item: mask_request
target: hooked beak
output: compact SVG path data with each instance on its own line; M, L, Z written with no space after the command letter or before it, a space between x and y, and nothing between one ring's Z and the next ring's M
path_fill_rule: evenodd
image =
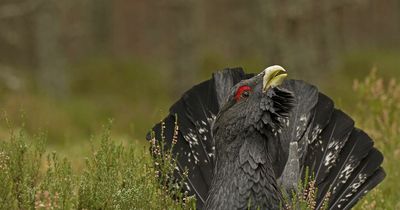
M268 89L273 88L282 84L284 80L288 75L285 69L282 67L278 65L274 65L269 67L264 70L263 85L263 92L265 93Z

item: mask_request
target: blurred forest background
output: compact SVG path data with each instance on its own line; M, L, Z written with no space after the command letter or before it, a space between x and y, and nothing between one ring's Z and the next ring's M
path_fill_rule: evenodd
M160 120L167 112L170 104L195 83L207 78L215 71L228 67L240 66L251 72L259 72L269 65L280 64L288 70L292 78L300 78L319 85L320 89L334 97L340 106L350 109L353 102L350 89L355 78L363 78L374 67L379 69L379 75L392 78L400 77L400 2L396 0L356 0L352 1L304 0L257 0L253 1L233 0L196 1L191 0L9 0L0 0L0 107L7 117L18 125L22 123L30 131L47 130L50 146L61 151L66 150L69 156L80 158L84 143L110 118L114 119L114 134L130 141L135 138L144 143L144 136L152 124ZM0 138L7 135L7 123L2 122L0 129Z
M334 98L336 105L354 117L358 126L364 129L376 140L375 144L385 155L384 167L388 175L382 185L363 202L359 209L400 209L400 189L398 162L400 158L400 128L399 124L400 102L400 86L397 82L400 78L400 0L253 0L215 0L211 1L179 0L0 0L0 169L6 172L0 174L0 201L0 208L13 209L17 204L22 210L42 205L41 194L54 196L56 208L59 191L64 204L57 209L79 208L92 209L107 209L108 199L121 192L120 186L124 186L127 179L132 192L117 204L158 209L166 208L166 194L161 193L153 171L144 137L151 127L165 116L169 107L186 90L198 82L210 77L211 73L224 68L242 66L247 72L260 72L267 66L279 64L287 68L290 77L305 80L317 85L321 91ZM47 137L46 151L56 151L69 160L57 161L54 152L46 163L40 141L43 131ZM113 118L112 142L103 126ZM93 149L92 138L95 144L105 131L99 150ZM113 142L131 146L125 152ZM85 190L94 188L91 193L85 194ZM23 142L33 143L35 149ZM141 151L134 154L132 147ZM24 132L18 135L12 130ZM25 202L28 207L20 207Z

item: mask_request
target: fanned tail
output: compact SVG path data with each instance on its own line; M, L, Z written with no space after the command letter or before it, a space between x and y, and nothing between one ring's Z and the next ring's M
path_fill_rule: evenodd
M383 159L382 154L373 147L373 142L369 136L362 131L354 127L354 121L343 112L334 108L334 103L330 98L319 92L317 88L304 82L295 80L287 80L281 87L293 92L296 100L296 104L287 120L282 123L282 128L276 133L288 158L287 161L274 162L275 167L279 169L278 178L283 187L290 190L297 184L298 179L304 179L307 170L314 174L317 188L316 210L321 208L329 196L328 209L350 209L369 191L384 179L385 173L381 166ZM213 78L195 86L184 94L170 109L170 114L160 123L153 128L154 139L158 141L164 138L166 149L170 148L174 143L173 152L177 158L178 168L175 176L179 180L184 169L188 169L188 178L186 188L190 195L195 195L197 199L197 208L202 209L206 200L213 175L214 161L214 143L212 139L211 128L213 121L231 88L240 81L254 76L252 74L246 75L243 70L239 69L226 69L214 74ZM175 131L176 117L179 130ZM146 139L152 139L151 133Z
M385 173L381 167L383 157L381 153L373 147L373 142L369 136L362 131L354 127L354 121L342 111L335 109L332 100L320 93L315 104L310 111L311 116L303 119L307 119L308 125L306 129L297 129L301 132L297 137L293 136L292 140L298 143L298 155L300 172L304 178L307 169L313 174L318 191L316 209L321 209L326 199L329 199L328 209L350 209L370 190L382 181L385 177ZM309 98L302 98L297 103L313 104ZM307 83L297 81L304 84ZM300 141L298 136L301 136Z
M185 187L189 195L195 195L197 200L197 208L202 209L208 193L213 175L214 161L214 145L211 134L211 126L219 110L220 106L224 101L232 86L244 79L250 78L254 75L246 75L240 67L233 69L228 69L215 73L212 78L195 86L186 92L170 109L170 114L160 123L154 126L152 132L156 141L164 140L165 147L168 149L174 144L173 153L176 157L178 168L175 174L175 178L180 179L182 173L186 168L188 171L188 177ZM175 143L172 142L175 129L175 119L177 119L178 128ZM150 132L146 139L151 140L153 136Z

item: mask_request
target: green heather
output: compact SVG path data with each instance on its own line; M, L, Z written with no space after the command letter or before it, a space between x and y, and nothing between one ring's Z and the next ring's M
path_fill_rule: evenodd
M86 158L84 168L78 173L74 173L70 161L66 158L62 158L54 152L50 153L45 151L45 139L44 135L34 136L29 136L22 128L17 131L12 130L9 139L1 142L0 153L0 177L1 181L0 196L0 209L189 209L194 206L194 200L180 192L180 185L176 186L171 183L161 182L158 176L171 177L175 166L170 151L165 151L163 156L156 156L157 167L152 167L156 164L152 162L149 149L139 145L131 144L124 146L111 140L110 127L106 126L97 144L93 143L90 155ZM176 195L176 199L172 199L169 193Z

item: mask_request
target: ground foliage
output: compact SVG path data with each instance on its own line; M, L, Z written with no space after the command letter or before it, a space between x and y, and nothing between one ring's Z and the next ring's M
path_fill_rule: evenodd
M23 126L14 127L6 119L9 132L8 139L0 139L0 209L175 209L194 209L195 203L194 199L186 196L182 189L183 183L176 183L168 181L173 177L176 164L171 152L172 148L166 149L163 144L157 144L153 141L145 146L137 141L128 141L128 143L118 143L112 138L110 125L105 126L101 136L90 141L90 148L84 165L78 170L74 170L74 162L69 161L73 156L64 157L54 152L48 152L46 148L46 132L41 132L37 135L30 135ZM347 109L357 122L357 126L367 131L375 141L375 146L384 153L385 159L383 166L387 173L388 178L359 203L356 209L400 209L400 204L398 200L400 184L397 180L399 173L397 167L400 156L400 126L398 122L400 114L400 86L395 79L385 80L378 76L375 70L366 79L354 81L353 90L357 103ZM287 197L293 197L286 204L287 209L313 209L317 190L311 176L306 176L311 178L300 182L298 192Z
M71 163L65 158L60 158L55 152L48 154L45 159L45 139L43 135L35 137L28 136L23 129L11 133L11 138L5 141L1 141L0 154L0 184L0 209L189 209L193 208L193 200L188 198L175 186L170 183L160 183L159 176L172 176L175 167L171 153L167 152L168 158L156 156L156 160L165 160L157 163L159 167L154 167L148 149L144 147L137 148L135 144L125 146L111 140L110 127L105 127L98 146L93 142L91 154L86 160L85 166L81 173L73 173ZM171 192L179 197L172 199L169 195Z

